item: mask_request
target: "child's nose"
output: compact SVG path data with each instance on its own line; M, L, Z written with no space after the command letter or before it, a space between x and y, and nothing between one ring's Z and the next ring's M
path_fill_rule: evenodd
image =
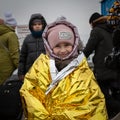
M66 50L63 46L61 49L61 52L65 52Z

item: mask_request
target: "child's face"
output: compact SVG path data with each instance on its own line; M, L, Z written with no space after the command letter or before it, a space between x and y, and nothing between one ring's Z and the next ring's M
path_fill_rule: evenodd
M63 58L67 57L70 53L71 51L72 53L73 46L69 43L67 43L63 42L65 43L60 43L53 48L53 50L54 54L61 58Z
M33 24L33 29L34 31L38 31L42 30L42 26L43 27L42 23L38 22L37 22Z

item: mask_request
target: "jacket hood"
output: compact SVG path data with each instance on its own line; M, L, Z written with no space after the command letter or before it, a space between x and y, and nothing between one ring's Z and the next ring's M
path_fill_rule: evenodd
M92 26L94 27L99 24L103 24L107 22L107 16L101 16L103 17L98 17L100 18L96 19L92 22Z
M92 24L93 28L96 27L96 26L101 28L107 30L107 31L112 33L113 31L113 27L109 24L107 22L108 16L103 16L99 18L95 20L94 20Z
M39 13L35 13L37 14L32 14L30 19L29 22L29 29L32 33L33 29L32 28L33 20L37 19L41 20L41 21L43 25L43 31L44 29L47 24L45 18Z
M11 31L15 32L15 30L11 27L4 24L0 24L0 35L2 35L8 32L12 32Z
M45 46L47 52L50 56L55 58L64 60L75 56L76 55L78 55L78 50L80 50L82 51L83 47L83 44L81 40L80 41L80 37L77 29L76 26L75 26L71 23L67 21L65 17L61 17L59 18L54 22L46 26L46 27L43 33L43 37ZM60 25L58 24L62 24L67 26L71 28L74 34L74 40L75 38L74 43L74 44L72 52L66 57L64 58L60 58L54 54L52 49L51 49L47 39L48 39L48 35L49 29L50 29L56 26L56 25ZM79 46L79 49L78 48Z

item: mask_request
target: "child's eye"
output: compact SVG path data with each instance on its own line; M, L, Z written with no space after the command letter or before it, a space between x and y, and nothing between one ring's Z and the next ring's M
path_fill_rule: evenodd
M65 46L71 46L71 44L65 44Z
M54 46L57 47L61 47L58 45Z
M69 44L65 44L65 46L71 46Z

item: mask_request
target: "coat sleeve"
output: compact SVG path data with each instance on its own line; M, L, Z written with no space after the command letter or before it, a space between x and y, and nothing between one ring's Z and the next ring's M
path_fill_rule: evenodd
M8 38L8 47L11 59L12 59L13 63L16 68L18 67L19 59L19 54L20 52L19 47L19 43L18 38L15 32L10 32Z
M27 47L27 42L26 44L27 37L26 37L22 45L21 51L20 52L20 56L18 70L18 75L25 75L26 71L25 73L26 65L27 53L28 53L27 50L28 52Z
M99 30L95 29L93 29L90 34L90 36L86 45L86 46L83 51L86 57L90 57L89 56L97 47L97 46L102 39L101 37L102 37L100 34Z

